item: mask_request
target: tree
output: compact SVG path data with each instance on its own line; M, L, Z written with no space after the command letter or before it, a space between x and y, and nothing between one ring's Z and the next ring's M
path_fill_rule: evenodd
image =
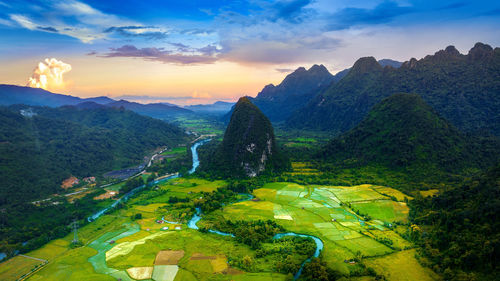
M245 268L248 269L252 268L253 264L253 258L248 255L243 258L242 262Z
M335 280L335 277L330 275L327 269L326 264L323 262L318 258L313 258L310 262L305 264L302 274L303 279L307 281L328 281Z

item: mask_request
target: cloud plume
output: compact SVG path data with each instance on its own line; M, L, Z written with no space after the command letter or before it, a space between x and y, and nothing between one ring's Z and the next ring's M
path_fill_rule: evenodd
M31 87L47 89L60 89L64 88L64 80L63 75L68 72L72 69L70 64L65 63L54 58L46 58L44 62L40 62L33 72L31 76L28 80L27 86Z

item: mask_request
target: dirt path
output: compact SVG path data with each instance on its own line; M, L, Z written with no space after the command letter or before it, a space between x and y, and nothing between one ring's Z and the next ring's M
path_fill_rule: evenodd
M32 259L43 262L48 262L48 260L46 260L42 259L29 256L20 254L18 255L20 256Z

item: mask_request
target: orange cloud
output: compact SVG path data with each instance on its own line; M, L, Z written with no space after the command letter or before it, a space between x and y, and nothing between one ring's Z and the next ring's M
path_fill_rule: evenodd
M44 62L40 62L33 72L31 76L28 80L27 86L38 88L49 89L55 90L56 89L63 89L65 85L63 74L72 70L71 65L65 63L54 58L49 59L47 58Z

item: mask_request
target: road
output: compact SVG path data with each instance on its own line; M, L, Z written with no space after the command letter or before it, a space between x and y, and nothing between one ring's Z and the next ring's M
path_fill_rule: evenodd
M147 168L151 166L155 158L159 155L164 152L169 148L165 146L165 148L158 152L152 155L149 160L147 165L144 165L144 166L140 172L120 181L121 182L123 182L129 180L129 179L145 173L146 169ZM78 191L66 194L63 195L67 197L78 194L88 191L88 188L82 188L84 189ZM197 138L190 143L193 143L197 141L202 138L217 136L213 134L209 134L207 135L201 135ZM39 204L43 202L48 201L52 199L52 197L44 199L30 202L33 204ZM113 182L115 183L110 183L102 185L95 188L103 188L120 182Z
M197 138L194 140L190 142L193 143L194 143L199 140L206 137L214 137L217 135L215 134L208 134L204 135L201 135Z
M135 177L144 173L146 169L152 165L152 163L157 156L162 153L168 149L168 147L165 147L165 148L151 156L147 165L144 166L140 172L120 181L121 182L125 181L131 178ZM78 194L88 191L88 188L82 188L82 190L66 194L63 195L67 197ZM48 201L52 199L52 197L44 199L30 202L33 204L39 204L43 202ZM103 188L112 185L116 184L118 182L112 182L114 183L110 183L102 185L95 188Z

